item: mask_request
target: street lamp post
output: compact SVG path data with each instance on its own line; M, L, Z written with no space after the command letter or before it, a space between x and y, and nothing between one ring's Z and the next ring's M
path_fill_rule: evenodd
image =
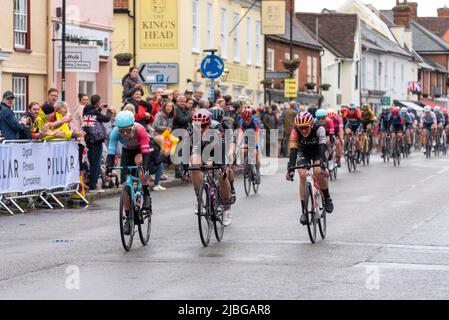
M294 5L294 1L292 0L290 0L290 60L293 60L293 20L294 8L293 10ZM293 70L290 70L290 78L293 78Z
M62 43L61 72L61 95L62 101L65 101L66 91L66 0L62 0Z

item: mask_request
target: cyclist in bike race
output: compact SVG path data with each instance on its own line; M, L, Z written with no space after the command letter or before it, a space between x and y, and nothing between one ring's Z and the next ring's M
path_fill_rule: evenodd
M290 159L286 176L287 181L293 181L295 173L293 168L297 166L313 164L318 165L322 168L314 168L314 173L325 200L325 209L327 213L332 213L334 209L333 203L330 196L328 182L329 172L326 167L326 131L324 127L319 124L315 124L313 116L309 113L301 113L296 116L295 123L295 127L292 131L290 139ZM307 169L299 169L298 171L300 178L300 187L299 191L302 208L302 213L300 221L304 226L307 222L307 218L305 213L304 188L307 177Z
M390 107L386 106L384 106L383 105L381 114L378 116L379 122L379 130L381 134L380 145L382 153L381 157L384 158L385 154L385 140L387 133L389 133L390 128L389 117Z
M377 117L376 116L372 110L370 105L368 104L364 104L361 109L361 115L362 121L361 119L363 131L366 132L369 138L370 149L370 151L373 145L373 127L376 121L377 121Z
M245 160L248 156L248 152L250 144L250 139L254 138L255 146L256 172L256 183L260 184L260 168L261 164L260 162L259 139L259 122L256 116L254 116L250 108L247 108L242 111L240 123L240 127L238 137L238 145L241 146L243 145L244 155Z
M406 142L408 146L408 149L411 150L412 144L412 140L414 129L414 117L412 113L405 107L401 107L401 114L404 119L405 130L405 134Z
M150 139L145 127L140 124L135 122L135 118L133 113L129 111L123 111L117 114L115 121L116 126L110 134L107 160L106 159L108 175L114 166L115 157L117 149L118 143L122 144L121 167L138 166L142 166L145 172L139 173L143 189L144 194L143 211L148 212L151 210L150 185L149 175L151 170L150 147ZM129 216L130 199L125 199L125 212ZM126 183L126 170L124 169L121 174L121 184ZM129 228L125 230L125 234L129 235L130 231ZM139 160L140 153L142 156L141 163L137 163Z
M228 177L231 187L231 204L234 204L236 201L236 193L234 185L234 173L233 166L235 162L235 139L234 130L233 119L229 117L225 117L225 113L224 109L218 106L213 107L209 110L212 114L212 128L217 129L225 134L225 142L229 147L229 154L231 158L227 160L229 172Z
M449 118L448 109L444 107L443 109L442 107L442 112L444 116L445 121L444 124L444 129L446 136L446 141L448 141L449 139Z
M327 150L333 150L333 148L335 141L335 131L334 124L332 120L328 118L327 113L324 109L318 109L315 114L315 124L319 124L325 128L326 132L326 138ZM329 154L329 158L327 159L331 160L333 156L333 155L330 151Z
M401 146L401 150L402 149L403 143L403 133L405 130L405 124L403 115L401 113L399 108L395 106L394 105L388 117L390 125L390 130L392 142L393 140L394 142L397 134L399 146Z
M442 112L440 107L439 106L435 106L434 108L434 112L437 120L437 128L438 132L443 132L444 126L446 121L443 113Z
M420 122L420 128L423 129L422 134L422 152L426 153L425 152L426 143L428 134L432 134L431 135L435 144L435 138L437 127L437 119L435 114L432 110L430 106L425 106L424 111L421 115Z
M351 104L348 109L348 110L344 115L344 119L346 119L345 141L345 145L348 146L349 144L349 137L351 133L354 135L355 142L355 146L357 153L357 161L360 162L360 140L358 135L358 131L362 123L362 119L360 110L354 105L356 104Z
M343 147L342 143L344 138L344 126L342 118L337 114L335 110L331 109L330 108L327 112L328 117L333 121L334 125L335 133L334 132L335 138L334 136L336 148L336 156L337 166L341 168L341 157L343 153Z
M230 202L231 186L228 178L229 172L225 160L230 158L226 153L226 147L224 139L224 132L213 128L211 112L205 109L197 109L192 118L192 124L188 131L191 143L191 152L190 161L192 168L199 167L204 164L212 164L217 166L221 166L221 171L219 177L219 189L220 195L223 201L224 211L223 225L228 227L231 223L231 206ZM191 171L191 178L195 194L198 198L202 184L203 186L204 177L202 171ZM184 164L184 181L188 176L189 164ZM200 135L200 143L196 143L194 136L198 132ZM215 154L214 150L220 150L222 155ZM193 212L198 215L197 203ZM210 154L204 154L207 150Z

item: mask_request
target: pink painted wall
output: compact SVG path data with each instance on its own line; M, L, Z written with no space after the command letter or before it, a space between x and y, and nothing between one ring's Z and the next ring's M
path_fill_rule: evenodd
M71 21L71 19L80 21L82 23L88 23L97 24L109 27L113 26L113 0L97 0L93 1L79 0L67 0L67 19ZM56 8L62 6L62 0L52 0L52 15L56 17Z
M74 21L79 23L81 27L97 29L97 30L108 31L110 35L109 39L112 39L112 31L109 30L113 27L113 0L97 0L93 1L79 0L67 0L67 19L70 24ZM112 83L112 67L113 59L111 54L107 61L101 60L99 64L99 71L96 76L96 93L102 97L102 103L107 103L110 107L113 101L112 92L113 88ZM77 73L68 73L66 75L66 101L69 104L71 113L78 103L79 78ZM62 7L62 0L52 0L52 16L56 19L56 8ZM61 75L57 72L55 86L61 90ZM115 106L117 109L121 106ZM110 43L109 48L112 47Z

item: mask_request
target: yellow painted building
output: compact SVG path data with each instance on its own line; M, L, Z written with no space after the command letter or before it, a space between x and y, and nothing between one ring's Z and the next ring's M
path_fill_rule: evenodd
M19 113L25 111L28 103L35 101L41 103L45 101L47 85L47 59L48 45L50 42L48 34L48 24L47 17L49 0L0 0L0 7L2 11L2 15L0 21L0 28L1 32L0 41L0 90L2 93L8 90L13 91L16 96L16 101L14 111Z
M201 62L205 54L204 49L219 49L218 54L226 61L225 74L217 83L223 95L242 96L249 98L255 104L263 101L263 88L260 83L263 79L264 39L261 33L261 19L260 4L258 3L245 15L253 2L252 0L133 0L126 1L114 1L114 16L113 55L120 53L134 53L134 36L136 40L135 45L136 60L134 65L139 66L144 63L174 63L179 65L178 82L167 84L169 89L192 89L201 88L209 97L210 82L202 77L199 71ZM120 105L122 93L121 79L128 71L129 67L118 66L114 63L114 105ZM149 96L153 94L147 82L145 93ZM232 32L233 27L241 20L239 26ZM133 22L134 6L136 14ZM134 35L134 22L136 31Z

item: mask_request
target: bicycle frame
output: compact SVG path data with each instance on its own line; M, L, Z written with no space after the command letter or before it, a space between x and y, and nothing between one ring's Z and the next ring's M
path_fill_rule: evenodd
M111 169L120 170L126 170L126 180L125 185L130 188L131 193L131 197L130 201L133 201L136 208L138 208L140 204L136 202L136 192L134 189L134 183L137 183L137 194L140 194L140 199L142 199L143 192L142 191L143 187L139 177L137 177L129 173L130 170L136 170L142 167L134 166L130 166L128 167L115 167Z

